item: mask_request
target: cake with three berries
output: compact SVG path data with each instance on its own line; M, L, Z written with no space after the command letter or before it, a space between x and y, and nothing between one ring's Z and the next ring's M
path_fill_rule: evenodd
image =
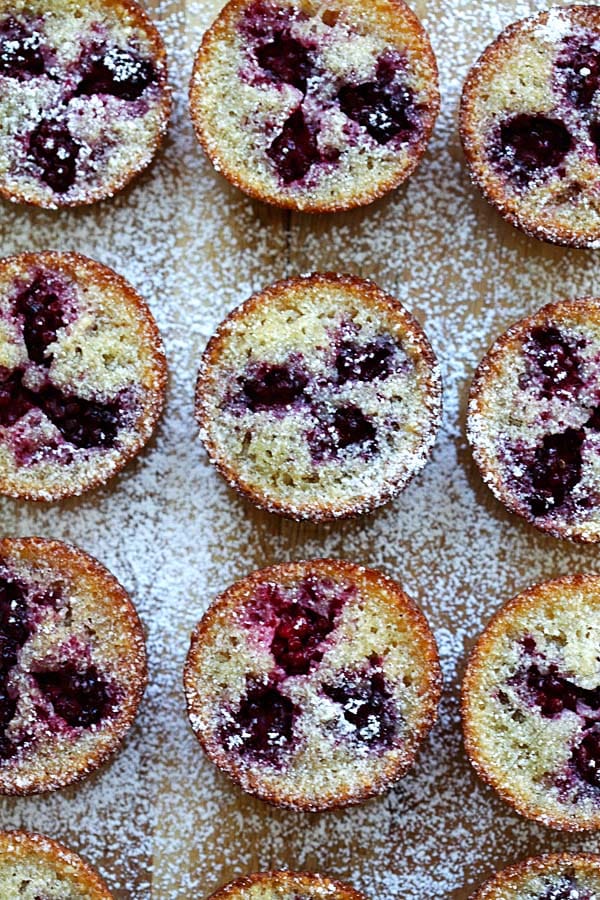
M80 857L63 845L39 834L18 831L0 832L0 895L3 900L112 900L112 895L98 873Z
M287 871L275 871L258 873L236 879L212 894L209 900L297 900L301 898L305 900L365 900L364 895L348 885L324 876L312 873L299 873Z
M467 162L475 184L506 219L530 235L555 243L577 247L600 247L600 202L597 189L600 171L600 7L577 5L545 11L509 26L485 51L468 75L462 94L460 128Z
M462 698L466 750L478 774L521 814L558 829L577 831L600 829L600 663L598 653L600 642L600 576L575 575L536 585L518 595L496 614L479 639L471 655L464 680Z
M586 298L554 303L519 321L497 340L479 365L471 388L467 421L467 434L483 478L498 499L515 512L540 529L557 537L590 542L600 540L600 299Z
M184 673L184 684L191 726L209 758L247 792L279 806L314 811L355 804L386 790L409 770L420 743L435 721L441 681L435 641L423 614L396 583L380 573L347 562L325 559L283 564L256 572L230 587L216 599L194 631Z
M0 197L48 208L85 204L110 197L150 163L166 131L170 110L165 51L160 35L142 8L132 0L89 0L84 4L71 0L0 0Z
M162 409L166 384L166 363L160 335L148 307L128 283L108 268L77 254L45 253L15 256L0 261L0 494L35 500L53 500L79 494L106 481L142 450L151 436Z
M441 385L438 364L422 329L402 305L370 282L349 276L327 274L289 279L259 292L231 313L220 326L204 353L197 385L196 413L209 457L229 483L257 505L292 518L319 521L368 512L395 496L424 465L434 445L441 413Z
M590 854L576 854L562 853L527 859L498 873L477 891L471 900L596 900L600 895L600 857Z
M0 794L23 795L58 789L91 773L113 754L132 724L146 684L146 655L142 627L129 597L112 575L92 557L63 543L36 538L14 539L0 539Z
M362 0L332 0L325 4L317 0L230 0L207 32L197 54L190 89L190 110L197 137L217 170L251 196L282 207L312 212L338 211L369 203L403 182L414 171L426 149L439 107L436 64L429 40L418 19L401 0L379 0L365 4Z

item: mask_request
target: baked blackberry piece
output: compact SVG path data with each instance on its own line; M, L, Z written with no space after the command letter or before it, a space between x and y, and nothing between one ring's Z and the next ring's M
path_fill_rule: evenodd
M0 832L0 894L3 900L112 900L112 896L103 880L84 860L63 845L44 836L27 832Z
M467 434L484 480L501 502L541 530L560 538L591 542L600 540L600 477L597 472L600 449L600 299L586 298L551 304L518 322L496 341L479 366L471 388L467 424Z
M600 177L600 7L593 5L555 8L510 25L484 52L469 74L463 90L460 124L464 150L473 181L505 218L528 234L550 242L577 247L600 247L600 200L597 188Z
M425 151L439 108L436 63L428 38L417 18L402 0L379 0L375 4L356 0L333 0L325 5L317 0L230 0L206 34L197 54L190 89L190 110L197 137L217 170L251 196L278 206L312 212L338 211L367 204L402 183L414 171Z
M212 894L209 900L298 900L299 896L305 900L365 900L364 894L347 885L324 876L312 873L298 873L286 871L258 873L236 879Z
M498 873L477 891L471 900L593 900L600 895L600 857L589 854L572 854L564 853L531 858Z
M83 5L73 0L0 0L0 196L10 200L51 208L88 204L112 196L149 165L166 131L171 105L164 48L160 35L144 11L132 0L91 0Z
M150 438L162 410L166 383L166 362L159 333L148 307L130 285L112 270L80 255L48 252L11 257L0 261L0 492L12 497L36 500L56 500L81 493L108 480L140 452Z
M371 283L353 277L327 274L291 279L264 289L232 312L219 327L204 353L197 384L196 413L209 457L229 483L259 507L293 518L320 521L366 513L397 495L426 462L435 441L441 415L441 384L438 364L422 329L402 305Z
M354 804L383 792L404 775L413 763L418 746L435 721L441 681L435 641L422 613L395 582L375 571L337 560L328 559L279 565L251 574L218 597L194 631L184 673L184 683L190 720L195 734L211 760L247 792L281 807L315 811Z
M32 538L0 540L0 794L23 795L55 790L80 779L96 769L115 752L134 720L146 683L146 661L144 637L138 616L126 592L106 569L84 552L56 541Z
M535 585L506 604L491 620L471 654L463 685L462 700L466 749L478 774L521 814L555 828L574 832L600 829L600 664L597 653L600 640L600 576L574 575Z

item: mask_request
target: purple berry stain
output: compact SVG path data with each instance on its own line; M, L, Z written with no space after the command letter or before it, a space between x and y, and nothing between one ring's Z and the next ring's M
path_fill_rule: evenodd
M600 788L600 726L595 726L586 732L578 746L574 748L572 758L576 770L584 781L596 788Z
M66 124L52 119L43 119L32 132L30 136L28 154L29 160L39 167L41 179L56 193L65 193L71 188L75 181L77 172L77 162L81 148L80 144L71 135Z
M282 180L286 185L302 179L309 171L313 165L321 160L321 155L318 147L315 129L307 124L302 108L298 108L288 118L285 122L281 132L273 141L267 151L267 155L273 162Z
M340 706L344 719L354 728L356 739L371 746L378 745L388 747L392 745L398 732L398 716L393 703L393 696L381 670L380 661L374 657L370 661L370 668L366 670L341 672L336 683L323 685L323 693Z
M113 447L120 424L120 411L117 402L104 403L66 395L60 390L49 385L40 394L40 408L59 430L66 441L79 449L88 449L98 447L108 448Z
M379 144L384 145L401 134L406 141L416 129L418 124L412 90L397 77L401 71L400 63L387 57L382 57L378 63L375 80L357 85L344 85L337 94L341 111L350 118L362 125Z
M380 337L364 345L360 345L355 342L346 340L339 345L334 365L338 374L338 384L342 385L353 381L366 382L371 382L377 379L384 379L390 376L394 369L394 357L398 348L391 338Z
M26 642L31 633L31 629L28 622L28 613L26 599L21 585L13 579L0 576L0 673L5 674L16 664L19 650Z
M313 69L307 49L300 42L284 32L279 32L274 35L272 40L258 47L256 51L256 57L260 67L282 82L290 84L302 91L306 91L307 80L311 76Z
M58 294L41 274L34 279L31 285L19 294L15 302L15 309L17 313L23 316L23 335L30 361L47 366L51 364L52 356L46 353L47 349L56 339L58 330L65 326L62 301Z
M75 96L102 94L111 95L123 100L130 101L137 100L150 84L156 81L156 73L151 63L140 58L129 49L98 47L94 47L86 58L83 76L75 92Z
M317 462L327 458L334 458L343 450L350 448L358 447L363 454L367 456L376 451L376 428L358 407L353 405L349 405L337 409L331 418L320 422L319 426L307 434L307 439L313 459Z
M526 682L528 689L532 692L535 704L539 707L542 715L549 718L559 715L566 709L574 712L586 710L600 710L600 688L590 689L581 688L568 679L558 674L558 667L554 664L550 664L547 672L543 674L537 664L532 664L527 671Z
M581 375L581 361L573 344L555 326L535 327L531 333L530 351L534 364L541 372L541 393L544 398L550 399L554 396L565 398L573 398L584 384Z
M75 665L69 663L56 670L35 672L33 676L40 690L51 704L57 716L61 717L69 726L87 728L97 724L111 712L113 706L109 690L105 680L94 665L90 665L84 671L79 671Z
M250 756L276 765L292 743L295 720L298 710L289 698L282 694L275 684L257 684L249 679L246 692L241 699L239 708L233 716L233 721L224 726L221 738L229 750L236 750L243 756Z
M573 141L566 127L560 120L540 115L533 115L521 113L501 123L499 136L500 148L499 162L507 169L516 180L526 183L534 176L545 171L560 166L568 152L572 149Z
M20 80L43 75L45 71L45 63L41 51L39 35L29 29L24 24L11 17L0 23L0 75L6 76Z
M546 435L543 439L542 444L535 449L533 458L525 467L531 486L528 502L533 516L542 516L562 506L568 498L572 490L580 482L582 466L582 446L585 436L583 429L568 428L562 433Z
M556 72L559 81L569 101L578 109L583 109L590 107L600 83L600 52L588 43L576 43L570 37L565 43L564 51L559 55L556 64Z
M18 369L12 371L0 366L0 427L11 427L30 410L35 407L31 393L22 385L23 372Z
M301 398L308 383L308 377L298 366L290 364L280 365L263 363L253 367L242 380L242 388L245 400L251 411L265 411L271 409L283 409Z

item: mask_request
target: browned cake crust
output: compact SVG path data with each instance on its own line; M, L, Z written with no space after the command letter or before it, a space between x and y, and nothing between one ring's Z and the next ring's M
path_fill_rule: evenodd
M341 211L370 203L405 181L418 165L426 149L439 109L438 75L436 61L423 25L402 0L372 0L367 4L354 0L332 0L325 12L318 0L230 0L206 33L197 54L190 86L190 111L197 138L218 172L250 196L280 207L317 213ZM307 172L290 181L280 175L273 161L278 132L285 136L291 118L306 107L315 121L315 144L305 153L315 152ZM374 99L372 85L381 86L376 64L380 58L395 58L402 78L392 102L397 104L408 81L410 126L406 138L375 136L364 124L387 120L383 128L392 128L389 109L380 94ZM296 45L287 75L288 62L276 59L259 66L256 54L281 31L282 23L317 61L315 72L303 79L297 54L305 51ZM365 91L374 107L352 116L340 110L344 103L334 92L346 83L363 94L349 102L363 103ZM289 146L280 153L284 169L305 138L307 133L292 134Z
M462 713L466 751L478 775L522 815L556 829L567 831L588 831L600 829L600 731L596 723L600 706L600 668L596 651L600 633L600 575L573 575L534 585L505 604L490 621L471 653L462 687Z
M66 103L73 102L73 67L77 59L77 49L82 53L80 78L89 77L88 67L94 53L87 44L97 38L93 24L100 17L104 19L103 27L107 32L107 47L114 40L131 46L153 69L153 80L150 86L151 98L147 99L148 88L128 105L140 104L139 119L131 117L129 108L114 111L113 132L104 134L102 141L90 123L90 139L102 145L100 157L112 145L110 165L101 159L84 178L76 177L67 189L56 183L56 174L38 179L39 159L28 158L24 169L32 168L24 174L10 171L13 166L23 169L23 160L12 160L11 153L20 151L11 148L5 150L6 156L0 155L0 196L8 200L51 209L84 205L109 198L124 188L151 163L166 134L172 105L165 47L159 32L143 8L133 0L92 0L84 6L74 0L53 0L49 3L38 0L0 0L0 21L6 18L32 20L35 28L40 27L42 51L53 56L55 47L44 48L46 39L44 18L50 14L52 21L52 37L61 52L69 56L68 71L62 71L58 62L59 78L42 86L33 104L22 98L23 84L30 85L32 81L6 78L5 100L0 102L0 111L7 125L6 138L18 136L21 144L29 142L40 122L60 122ZM82 133L76 140L81 144L77 157L78 162L87 155L86 141ZM65 141L67 157L73 136L68 133L57 136L58 142ZM83 31L84 43L79 47L77 34L72 31L79 26ZM29 117L23 120L18 109L30 104ZM64 95L53 96L65 79ZM100 87L98 96L111 93L110 89ZM101 121L96 109L89 118ZM85 109L80 114L82 121L89 117ZM44 147L45 160L50 165L50 159ZM113 154L114 147L122 154L118 157ZM55 161L60 167L61 159L59 154ZM0 70L0 82L6 73ZM116 66L123 66L122 58Z
M600 43L600 8L596 5L557 7L509 25L487 48L469 72L463 88L460 115L460 133L471 178L486 198L509 222L527 234L552 243L581 248L600 247L600 206L596 188L600 175L600 137L595 114L598 92L597 61Z
M430 457L441 419L442 387L438 363L426 336L414 317L397 301L374 284L353 276L326 273L283 280L259 292L228 314L211 339L202 358L196 389L196 416L208 457L231 486L260 508L297 520L325 521L368 513L400 493ZM288 400L263 402L247 392L264 392L274 375L292 380Z
M376 571L339 560L326 559L277 565L251 574L218 596L194 631L184 671L184 686L192 729L210 759L245 791L276 805L300 810L317 811L359 803L388 789L413 763L419 745L434 723L442 685L435 640L423 615L398 584Z
M598 895L600 888L600 857L592 854L578 853L559 853L536 857L532 857L504 869L485 882L470 900L525 900L531 898L542 900L552 900L552 898L573 898L573 900L591 900Z
M63 845L43 835L21 831L0 832L0 892L3 900L19 900L23 897L38 896L42 900L46 891L52 892L49 896L58 896L55 892L60 889L61 900L113 900L112 896L103 880L95 870L79 856ZM29 891L39 892L34 894Z
M23 795L55 790L86 777L114 754L133 723L146 685L147 671L144 634L138 615L127 593L107 569L87 553L63 543L39 538L0 539L0 644L2 733L0 737L0 794Z
M598 458L600 453L600 416L595 413L600 404L600 299L587 297L549 304L517 322L495 341L476 371L470 391L467 424L467 436L483 478L494 494L506 507L546 533L575 541L596 542L600 539L600 523Z
M344 883L316 873L281 871L271 871L252 874L238 878L211 894L209 900L295 900L299 895L310 900L365 900L365 895Z
M0 261L0 341L0 493L20 499L52 501L79 494L106 482L139 454L152 435L163 408L167 379L167 365L161 338L150 309L128 282L111 269L79 254L47 252L9 257ZM74 408L64 406L74 398L78 401Z

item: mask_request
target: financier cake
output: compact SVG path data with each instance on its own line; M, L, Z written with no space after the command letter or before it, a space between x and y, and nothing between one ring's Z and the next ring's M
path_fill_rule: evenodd
M517 596L496 614L479 639L471 655L464 680L462 698L466 749L477 772L521 814L550 826L569 831L595 830L600 828L600 602L600 575L573 575L533 586Z
M258 873L236 879L212 894L209 900L297 900L301 898L305 900L365 900L364 895L348 885L318 874L302 872L278 871Z
M510 509L540 529L557 537L590 542L600 540L600 299L585 298L554 303L519 321L496 341L479 366L471 388L467 425L467 432L475 460L485 481L498 499Z
M414 171L426 149L439 107L436 64L429 40L418 19L402 0L332 0L325 4L317 0L230 0L207 32L197 54L190 89L190 110L197 137L217 170L251 196L278 206L312 212L338 211L366 204L402 183Z
M485 51L467 76L462 98L460 126L466 158L473 181L506 219L527 233L550 242L584 248L600 246L600 71L600 6L573 5L543 12L509 26Z
M149 440L162 409L166 382L166 364L160 336L148 307L127 282L107 267L74 253L25 254L0 260L0 494L35 500L53 500L79 494L106 481L138 453Z
M196 412L208 456L228 482L257 505L292 518L319 521L368 512L395 496L424 465L435 442L441 411L441 385L438 364L422 329L402 305L370 282L349 276L315 274L278 283L256 294L231 313L220 326L204 353L197 384Z
M150 163L166 130L170 109L165 53L160 35L142 8L132 0L89 0L84 4L71 0L0 0L0 197L48 208L81 205L110 197Z
M112 575L92 557L63 543L36 538L14 539L0 539L0 794L23 795L58 789L91 773L114 753L133 721L146 684L146 653L141 624L129 597Z
M357 803L386 790L411 768L418 746L435 720L440 691L440 671L434 638L422 613L395 582L376 571L338 560L324 559L275 566L249 575L218 596L194 631L184 673L184 684L191 726L209 758L247 792L282 807L316 811Z
M61 844L42 835L18 831L0 832L0 894L3 900L112 900L112 896L103 880L83 859Z
M576 854L562 853L527 859L498 873L477 891L470 900L596 900L600 895L600 857L590 854Z

